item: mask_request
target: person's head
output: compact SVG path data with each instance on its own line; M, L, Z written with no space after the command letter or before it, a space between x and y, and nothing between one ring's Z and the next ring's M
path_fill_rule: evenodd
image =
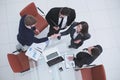
M91 55L95 58L96 58L102 53L103 49L101 46L102 45L96 45L86 48L88 49L88 53L89 51Z
M62 7L64 8L61 8L59 13L59 17L62 17L69 16L71 10L69 9L71 8L66 7Z
M24 20L25 25L29 27L34 27L37 21L36 21L35 17L34 17L31 15L27 15Z
M77 32L80 32L84 34L88 33L88 29L89 27L87 22L83 21L82 20L79 24L78 22L77 28Z

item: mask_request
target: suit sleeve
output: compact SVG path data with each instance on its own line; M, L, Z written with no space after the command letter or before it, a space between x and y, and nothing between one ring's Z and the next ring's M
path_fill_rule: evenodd
M69 27L66 31L60 33L62 37L63 36L69 34L72 28L73 27Z
M33 39L34 44L35 43L39 43L44 42L48 40L48 37L41 38L39 39L35 37Z
M65 31L60 33L62 37L63 36L69 34L73 28L77 25L77 22L75 22Z
M69 16L68 15L68 19L67 26L68 26L75 20L76 16L75 10L73 9L72 8Z
M84 35L83 40L86 40L92 37L91 36L89 33Z
M55 8L53 8L47 13L46 18L46 19L49 24L49 25L54 26L58 25L57 24L55 20L57 16L56 15L56 10L58 9Z

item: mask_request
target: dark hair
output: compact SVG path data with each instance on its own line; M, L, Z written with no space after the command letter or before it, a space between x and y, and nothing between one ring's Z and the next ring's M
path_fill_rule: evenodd
M84 35L88 33L88 29L89 27L87 22L83 21L82 20L79 24L78 22L78 26L80 23L82 26L81 34L82 33Z
M92 56L95 58L96 58L101 54L103 50L101 46L99 45L95 45L93 49L91 51Z
M30 26L36 23L37 22L35 18L36 17L34 17L31 15L27 15L24 20L25 25Z
M65 7L64 7L60 9L60 13L63 15L69 16L67 15L69 15L71 10L69 9L71 8Z

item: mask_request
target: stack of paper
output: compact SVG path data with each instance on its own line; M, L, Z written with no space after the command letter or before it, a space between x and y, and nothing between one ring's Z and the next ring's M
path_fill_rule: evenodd
M44 42L42 43L37 43L39 44L34 43L30 46L25 54L30 58L31 58L36 61L39 59L41 59L43 57L42 53L44 49L45 49L47 44Z
M70 57L73 57L73 54L66 54L65 57L65 65L67 69L75 67L75 64L73 60L69 60Z

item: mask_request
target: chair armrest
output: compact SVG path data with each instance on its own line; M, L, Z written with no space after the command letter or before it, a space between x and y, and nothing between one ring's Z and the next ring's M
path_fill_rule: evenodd
M35 7L43 14L44 17L45 15L45 14L39 7Z

